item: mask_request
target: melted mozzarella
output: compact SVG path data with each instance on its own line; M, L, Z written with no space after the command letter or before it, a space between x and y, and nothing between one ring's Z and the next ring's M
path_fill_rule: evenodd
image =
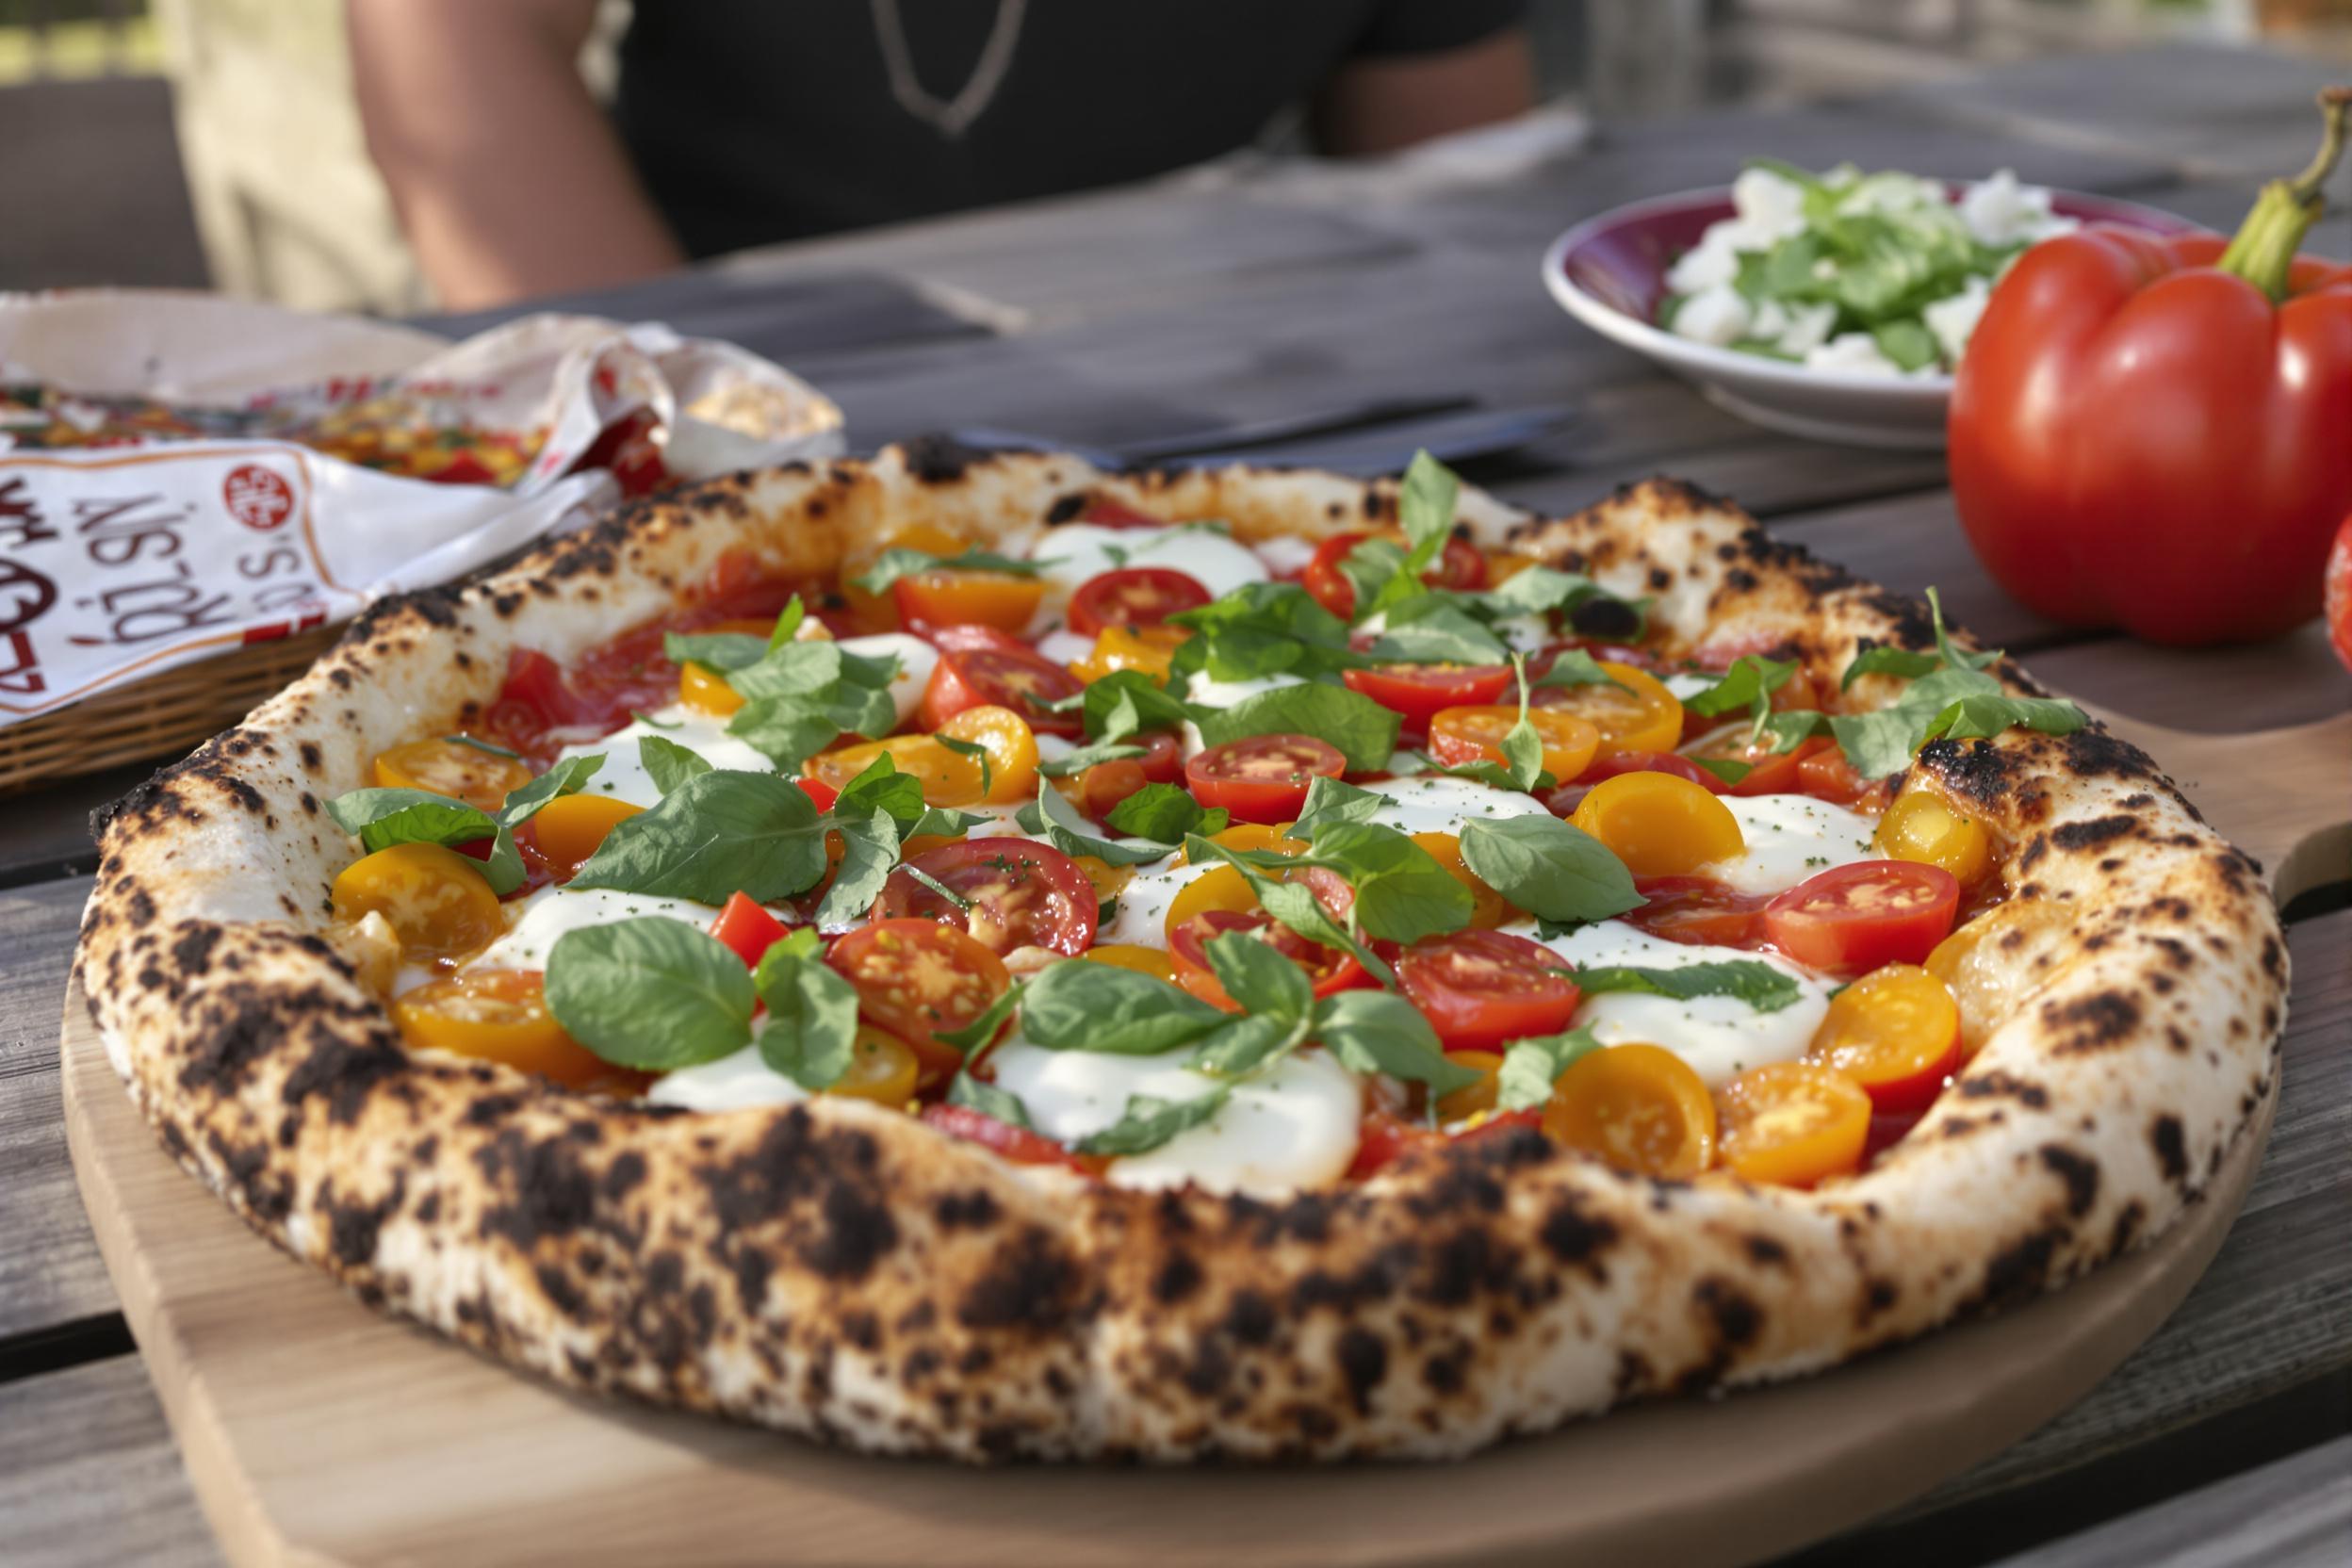
M1246 584L1268 580L1268 569L1256 554L1217 529L1194 526L1153 531L1073 524L1045 531L1031 547L1029 557L1043 564L1040 574L1051 585L1047 601L1058 615L1059 605L1088 579L1121 566L1160 566L1183 571L1198 580L1215 599Z
M1071 631L1056 629L1044 634L1036 640L1037 650L1043 659L1058 664L1069 664L1088 659L1097 642L1094 637Z
M1707 864L1698 874L1723 881L1744 894L1769 894L1786 890L1834 866L1880 858L1871 841L1877 825L1872 818L1799 792L1744 797L1720 797L1739 821L1745 846L1740 855Z
M1526 792L1500 789L1473 780L1434 774L1382 781L1363 786L1386 803L1368 820L1407 834L1441 831L1460 835L1466 822L1547 814L1543 804Z
M901 664L890 686L899 723L905 724L918 706L939 661L939 650L927 640L904 632L890 632L841 639L839 645L845 650L870 658L897 657Z
M1231 708L1247 698L1266 692L1304 683L1303 678L1295 675L1281 673L1254 678L1228 681L1215 679L1206 670L1195 671L1187 679L1186 697L1195 704L1219 710Z
M1712 688L1720 682L1720 676L1699 671L1674 671L1664 674L1660 678L1663 685L1679 700L1684 700Z
M467 961L464 967L543 970L555 941L568 931L640 916L662 916L706 927L717 913L716 908L689 901L598 889L576 890L550 887L540 890L520 902L509 931Z
M1345 1172L1355 1152L1362 1115L1362 1093L1354 1077L1318 1050L1296 1053L1260 1076L1235 1085L1226 1104L1210 1119L1179 1135L1157 1150L1114 1161L1106 1178L1114 1184L1154 1189L1191 1184L1211 1191L1272 1195L1334 1181ZM1020 1097L1038 1133L1069 1144L1106 1129L1120 1119L1130 1096L1140 1094L1175 1102L1209 1093L1213 1081L1186 1067L1184 1054L1140 1057L1043 1050L1015 1037L990 1054L998 1086Z
M1277 535L1255 542L1251 548L1270 574L1278 576L1290 575L1302 571L1316 552L1321 541L1295 535Z
M716 769L776 773L775 762L746 743L725 732L728 721L674 703L649 715L654 724L641 720L597 741L565 746L562 757L602 755L606 760L582 790L649 808L662 798L641 760L640 739L654 735L696 752Z
M1181 888L1214 869L1213 865L1178 865L1173 858L1140 867L1119 893L1115 919L1098 934L1098 942L1132 944L1165 950L1166 946L1165 923L1169 907Z
M787 1103L807 1099L809 1095L797 1083L766 1066L756 1044L716 1060L667 1073L656 1082L645 1096L648 1102L679 1106L697 1111L715 1112Z
M1544 943L1576 967L1668 969L1716 961L1755 960L1767 963L1799 980L1802 995L1797 1002L1776 1011L1763 1012L1735 996L1706 996L1686 1001L1639 992L1609 992L1588 997L1578 1007L1574 1024L1591 1028L1603 1044L1649 1043L1670 1050L1691 1066L1710 1087L1719 1086L1743 1070L1764 1063L1795 1059L1804 1054L1828 1010L1828 988L1797 966L1774 956L1718 946L1679 943L1653 937L1623 922L1608 921L1586 925ZM1540 940L1533 923L1504 928Z

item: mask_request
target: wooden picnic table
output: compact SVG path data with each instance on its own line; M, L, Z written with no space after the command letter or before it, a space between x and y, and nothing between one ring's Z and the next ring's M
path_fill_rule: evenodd
M842 403L858 445L976 423L1109 444L1395 397L1465 392L1494 407L1567 402L1574 421L1535 446L1468 465L1468 477L1531 508L1573 510L1626 480L1663 471L1724 493L1817 553L1904 591L1938 584L1956 617L2063 691L2181 730L2244 733L2344 710L2352 687L2315 628L2258 646L2189 654L2059 629L2009 602L1977 567L1957 529L1939 455L1815 446L1745 425L1560 315L1535 275L1542 245L1569 222L1626 200L1724 181L1746 154L1968 176L2013 166L2025 180L2129 196L2222 227L2234 223L2261 179L2302 164L2324 69L2273 56L2180 48L2017 65L1894 95L1788 109L1731 111L1599 130L1584 149L1493 179L1376 168L1307 177L1245 162L1157 184L762 251L593 302L598 309L736 340L791 365ZM2352 1561L2352 910L2323 895L2291 908L2295 979L2282 1101L2262 1176L2216 1263L2175 1316L2094 1394L2029 1438L1891 1516L1790 1559L1805 1563L2288 1563ZM66 968L93 861L85 817L145 772L131 768L0 801L0 1558L24 1565L220 1561L89 1233L60 1128L57 1028ZM2352 257L2352 192L2313 238L2322 253Z

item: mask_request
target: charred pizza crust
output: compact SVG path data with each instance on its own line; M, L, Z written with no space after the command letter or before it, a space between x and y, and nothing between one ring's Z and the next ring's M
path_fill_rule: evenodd
M2017 1004L1917 1131L1868 1174L1823 1193L1625 1178L1527 1134L1469 1141L1353 1187L1269 1201L1045 1182L893 1113L844 1099L710 1116L589 1099L498 1067L411 1059L384 1011L322 939L330 880L354 852L321 803L362 781L374 751L487 702L518 645L566 657L671 606L726 548L749 547L778 571L821 570L885 522L929 520L983 542L1104 495L1172 515L1225 515L1243 538L1332 531L1394 514L1392 485L1266 470L1106 476L1070 459L903 449L876 459L743 474L632 508L477 585L383 603L287 692L99 817L103 857L76 965L115 1065L172 1153L262 1233L376 1303L564 1383L743 1418L865 1448L972 1459L1445 1457L1635 1398L1790 1378L2052 1288L2166 1231L2197 1198L2274 1084L2287 971L2278 923L2255 865L2213 833L2147 756L2099 729L1929 744L1903 781L1936 780L2000 828L2014 899L2058 914L2001 937L1995 964ZM1465 495L1465 527L1639 595L1677 642L1765 630L1832 677L1867 643L1932 645L1925 608L1826 567L1689 486L1655 480L1552 522Z

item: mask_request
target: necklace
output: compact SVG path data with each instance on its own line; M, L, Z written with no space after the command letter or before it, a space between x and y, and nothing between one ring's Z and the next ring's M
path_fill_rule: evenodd
M893 97L906 112L937 129L944 137L956 140L986 111L999 90L1014 57L1028 0L998 0L991 27L969 79L952 99L941 99L925 90L916 75L897 0L868 0Z

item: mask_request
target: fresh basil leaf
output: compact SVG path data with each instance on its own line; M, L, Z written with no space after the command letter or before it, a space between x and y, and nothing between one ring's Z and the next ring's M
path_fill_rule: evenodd
M1941 666L1942 661L1938 655L1888 645L1880 645L1861 649L1840 678L1840 691L1848 689L1856 681L1870 674L1886 674L1907 679L1929 674Z
M915 573L940 570L993 572L1026 578L1035 577L1043 566L1054 564L1055 559L1024 562L973 547L948 557L914 549L895 548L885 550L870 568L851 580L870 596L885 594L899 578Z
M829 818L832 829L840 834L843 848L842 857L813 917L821 931L837 931L864 922L898 862L901 841L897 823L887 810L874 810L861 818L844 818L837 811Z
M1197 666L1219 681L1248 680L1289 673L1307 678L1350 667L1362 662L1350 647L1348 627L1296 583L1247 582L1207 604L1170 616L1168 623L1192 630L1198 635L1181 646L1170 671Z
M1533 782L1524 784L1511 769L1485 758L1460 764L1442 764L1422 754L1414 759L1421 766L1415 771L1468 779L1498 789L1522 792L1555 788L1558 782L1547 771L1539 771ZM1540 764L1540 741L1537 760Z
M830 691L844 679L844 653L839 644L830 641L792 642L771 651L748 636L741 639L760 651L758 658L728 672L729 684L747 701L781 698L801 698Z
M806 607L799 594L794 594L779 613L767 639L767 652L773 652L777 648L795 641L806 617Z
M910 878L959 910L967 913L975 906L973 900L962 894L916 864L910 862L899 868Z
M1631 966L1577 967L1573 973L1576 985L1586 996L1617 991L1643 992L1684 1001L1706 996L1729 996L1747 1003L1759 1012L1777 1012L1798 1002L1804 993L1798 981L1774 966L1758 960L1741 959L1697 963L1671 968L1649 968Z
M1340 822L1326 825L1314 842L1311 862L1337 871L1356 891L1351 915L1357 927L1376 939L1408 944L1423 937L1463 929L1471 920L1475 905L1470 890L1409 836L1376 823Z
M682 721L666 721L661 720L643 710L629 710L629 717L633 723L660 731L680 730L685 727Z
M508 794L495 816L501 826L509 828L517 826L553 800L578 792L599 771L605 760L603 753L560 760L547 771Z
M1359 608L1379 603L1389 583L1406 571L1406 549L1392 540L1367 536L1337 562L1337 569L1350 587L1350 604ZM1410 600L1400 599L1399 605Z
M1410 601L1410 605L1429 604L1432 608L1409 619L1398 618L1406 606L1402 606L1364 655L1369 660L1386 662L1419 663L1446 662L1487 666L1508 661L1511 650L1491 629L1445 597L1432 595L1426 599Z
M640 760L658 792L665 797L688 778L711 771L711 763L691 749L655 734L639 738Z
M923 817L925 810L920 777L899 770L891 754L882 751L840 792L831 809L837 817L854 821L879 812L885 813L903 827Z
M1728 784L1737 785L1753 771L1753 764L1729 759L1720 759L1690 755L1687 760Z
M663 658L678 665L695 664L725 677L760 662L769 653L769 643L755 635L729 632L685 634L673 632L663 635Z
M1004 992L998 996L988 1008L961 1029L950 1031L934 1031L934 1037L960 1052L969 1059L993 1042L1005 1022L1022 1003L1026 988L1023 982L1016 981Z
M1601 1046L1590 1029L1576 1029L1555 1035L1524 1037L1508 1043L1498 1071L1496 1109L1507 1112L1540 1107L1549 1101L1558 1078L1577 1059Z
M1289 836L1312 842L1317 830L1336 822L1367 822L1388 804L1384 796L1334 778L1319 776L1311 780L1305 800Z
M452 734L443 738L444 740L492 755L514 760L521 760L521 754L514 749L465 734Z
M1995 678L1977 670L1946 667L1916 679L1895 703L1870 713L1827 715L1826 723L1854 767L1866 778L1884 778L1905 768L1922 744L1948 736L1964 739L1989 736L2018 726L2052 734L2072 733L2088 722L2078 708L2066 701L2008 696Z
M418 842L448 846L494 836L498 825L488 814L466 803L419 790L404 788L367 788L343 793L328 803L328 812L345 830L359 837L363 849L371 854L400 843Z
M1086 734L1095 742L1109 744L1144 731L1175 728L1193 716L1190 708L1141 670L1118 670L1087 685L1081 700Z
M1253 858L1229 849L1197 834L1186 837L1185 851L1192 864L1201 864L1212 858L1231 865L1240 873L1267 914L1312 942L1346 951L1384 986L1395 984L1394 970L1325 910L1306 885L1269 878L1254 862Z
M992 759L988 747L981 743L964 740L943 733L936 733L931 737L934 741L952 753L962 757L978 759L981 772L981 789L984 796L992 789L993 779Z
M1024 1104L1018 1096L993 1084L973 1078L969 1070L958 1073L951 1083L946 1098L948 1103L972 1109L1006 1124L1027 1130L1035 1130Z
M850 982L825 963L823 945L817 932L804 927L770 946L753 973L754 988L768 1010L768 1021L757 1038L761 1059L771 1069L814 1093L831 1087L853 1065L859 999Z
M843 726L829 714L825 707L792 698L748 702L730 718L727 733L753 746L782 769L797 769L803 761L832 744L843 732Z
M1118 803L1105 820L1108 826L1131 837L1174 844L1191 831L1210 835L1225 830L1231 817L1225 808L1204 808L1184 789L1176 784L1153 782Z
M1592 600L1614 600L1614 596L1588 577L1539 564L1518 571L1493 589L1463 596L1474 611L1494 620L1531 615L1572 614Z
M1342 1065L1358 1073L1379 1073L1429 1086L1433 1093L1442 1095L1476 1083L1481 1074L1448 1059L1428 1020L1407 1001L1392 992L1358 989L1339 992L1315 1004L1312 1033Z
M1551 664L1542 676L1531 678L1529 685L1536 687L1572 687L1595 684L1616 685L1625 690L1624 684L1603 668L1592 653L1582 648L1572 647L1560 650Z
M1262 1070L1305 1040L1309 1023L1307 1015L1289 1016L1272 1013L1257 1013L1228 1017L1203 1038L1188 1063L1194 1070L1231 1082Z
M1805 740L1829 728L1831 715L1805 709L1772 712L1765 717L1754 743L1761 743L1769 740L1772 752L1784 754L1793 750Z
M1770 694L1787 683L1800 666L1796 661L1777 662L1752 655L1742 655L1708 687L1682 699L1684 709L1708 718L1742 709L1754 711L1769 709Z
M1198 722L1204 744L1211 746L1265 734L1305 734L1324 741L1342 752L1348 771L1368 772L1384 769L1394 750L1401 720L1396 712L1356 692L1335 684L1303 683L1255 693L1226 710L1203 713Z
M751 974L736 953L696 926L666 917L645 916L576 928L560 936L548 953L544 986L548 1010L570 1036L608 1063L645 1070L670 1070L717 1059L749 1044L755 992Z
M1015 819L1025 832L1042 836L1055 848L1070 856L1093 856L1112 865L1135 865L1161 859L1173 853L1177 844L1151 840L1110 840L1091 833L1086 821L1050 783L1041 782L1037 800L1022 808Z
M825 872L825 825L807 793L792 781L777 776L718 769L686 780L653 808L618 823L569 885L575 888L600 888L721 905L738 890L762 904L792 896L815 885Z
M1124 743L1093 744L1075 750L1060 758L1040 760L1037 769L1043 776L1054 778L1068 777L1082 773L1087 768L1110 761L1138 759L1148 755L1147 748Z
M1512 905L1544 920L1562 923L1598 921L1644 905L1624 863L1596 840L1557 817L1531 815L1498 819L1475 819L1465 824L1460 837L1463 860L1468 869Z
M1137 972L1081 959L1051 965L1028 983L1022 1005L1023 1037L1042 1049L1128 1055L1159 1055L1197 1038L1223 1021L1227 1014L1163 980Z
M1246 932L1233 931L1210 939L1203 950L1215 975L1228 995L1246 1013L1296 1021L1304 1019L1315 1004L1313 987L1303 968Z
M1224 1106L1231 1093L1229 1086L1217 1084L1201 1096L1181 1102L1139 1094L1130 1095L1120 1119L1110 1127L1084 1138L1074 1146L1079 1152L1093 1155L1121 1156L1139 1154L1160 1148L1182 1133L1209 1120Z
M1419 450L1406 469L1398 489L1398 518L1409 546L1401 571L1390 580L1381 597L1387 604L1425 592L1420 577L1433 567L1455 526L1460 487L1458 476L1425 450ZM1359 601L1359 613L1383 609L1383 601L1367 605Z
M902 839L924 836L960 838L990 819L981 814L951 808L926 808L916 821L903 829Z

